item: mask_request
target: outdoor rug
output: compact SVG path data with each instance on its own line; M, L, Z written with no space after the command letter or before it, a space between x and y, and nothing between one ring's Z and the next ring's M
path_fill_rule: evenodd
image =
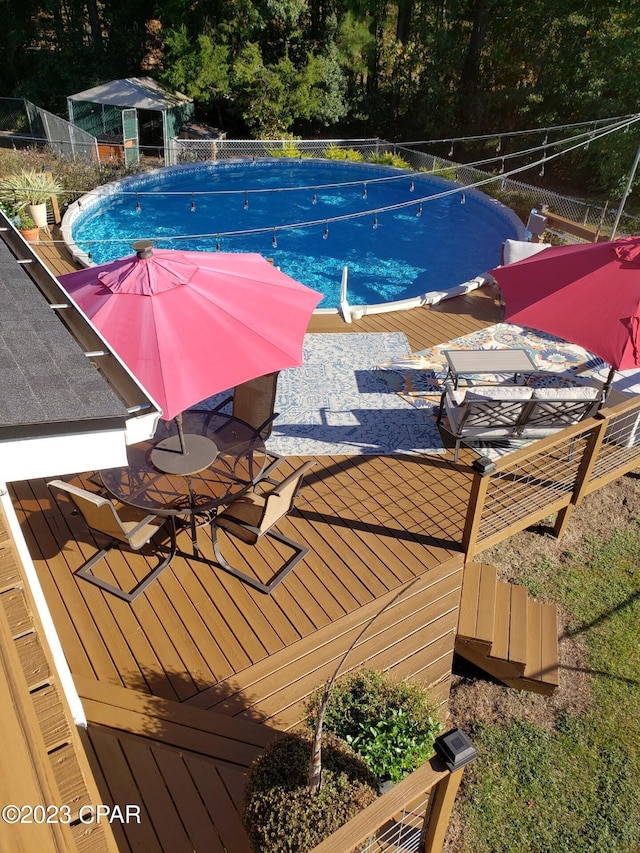
M280 372L275 409L279 414L266 447L274 453L286 456L388 454L434 454L445 453L436 423L428 411L420 411L381 379L377 367L380 363L399 359L410 354L410 347L404 333L346 334L310 334L305 337L303 366Z
M605 365L601 359L584 349L548 334L513 324L500 323L416 353L392 358L380 363L376 375L403 400L420 409L431 413L434 419L439 406L443 382L447 372L447 361L442 351L450 349L489 349L522 348L527 350L541 373L528 376L528 385L567 386L580 384ZM477 441L470 445L482 455L497 458L525 446L529 442L515 440L511 441L485 443ZM465 374L464 381L469 384L491 384L505 381L505 377L498 376Z

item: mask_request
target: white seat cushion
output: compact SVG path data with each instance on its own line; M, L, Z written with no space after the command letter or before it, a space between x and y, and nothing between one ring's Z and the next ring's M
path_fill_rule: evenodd
M532 398L533 391L530 387L522 386L491 385L493 386L475 386L466 391L465 401L484 401L489 400L500 401L527 400Z
M503 265L505 266L536 254L549 247L549 244L539 243L533 243L526 241L520 241L508 239L504 241L503 250Z
M577 387L555 388L533 388L533 399L537 399L547 401L569 401L594 400L598 398L600 392L597 388L590 386L581 386Z

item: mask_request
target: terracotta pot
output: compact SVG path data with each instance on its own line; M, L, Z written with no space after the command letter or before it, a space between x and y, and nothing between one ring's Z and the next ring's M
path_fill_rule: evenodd
M40 229L41 228L35 227L34 228L24 229L19 229L22 236L28 242L38 242Z

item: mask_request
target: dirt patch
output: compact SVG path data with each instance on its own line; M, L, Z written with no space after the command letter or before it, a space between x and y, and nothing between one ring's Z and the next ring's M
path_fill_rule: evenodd
M560 715L565 711L579 716L588 710L591 699L591 683L583 637L568 635L566 614L559 610L559 644L560 686L553 696L547 697L511 689L494 680L462 659L455 658L447 727L458 726L471 735L478 721L505 725L516 719L524 719L544 729L554 730ZM518 582L520 578L530 575L535 566L535 579L540 586L540 598L544 599L545 566L561 561L570 552L580 554L587 539L610 534L614 529L622 529L640 517L640 475L631 473L586 498L573 512L567 529L561 541L553 538L551 527L543 524L522 532L503 543L478 555L476 561L495 565L502 580ZM445 853L460 853L464 848L464 826L457 806L452 816L444 849ZM464 779L458 804L465 796Z

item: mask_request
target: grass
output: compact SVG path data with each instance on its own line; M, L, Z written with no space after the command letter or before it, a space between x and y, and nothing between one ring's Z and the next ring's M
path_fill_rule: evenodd
M470 768L462 814L465 827L464 853L612 853L637 853L640 849L640 525L636 522L606 538L588 540L578 553L565 553L558 563L545 558L538 566L526 570L527 585L562 603L570 615L569 634L581 634L586 641L589 666L593 679L593 702L583 717L563 713L549 732L521 719L502 725L479 723L472 734L480 759ZM571 678L571 672L561 673L561 677Z

